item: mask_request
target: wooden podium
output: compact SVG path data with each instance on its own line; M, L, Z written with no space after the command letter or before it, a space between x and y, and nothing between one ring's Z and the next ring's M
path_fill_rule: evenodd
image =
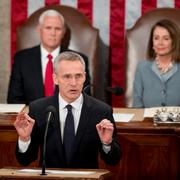
M180 179L180 126L173 126L169 125L163 126L154 126L152 119L146 119L142 120L143 112L142 114L142 109L135 110L133 109L117 109L117 112L122 113L131 113L135 114L135 120L128 122L116 122L117 132L118 136L118 140L121 145L123 154L121 161L117 165L113 166L109 166L103 163L100 159L99 168L102 169L107 169L115 174L115 178L112 180L141 180L139 179L154 180L160 179L167 180L175 180ZM15 154L15 150L17 138L17 134L13 125L16 116L11 114L0 114L0 168L9 167L17 167L21 168L16 159ZM34 167L38 167L38 160L32 164L28 168ZM8 179L8 175L2 178L1 174L0 179L4 179ZM39 179L46 178L46 177L37 176ZM103 178L102 174L100 177L94 179ZM33 179L29 177L25 179ZM15 176L14 179L18 179Z
M71 180L69 179L78 180L92 180L90 179L97 180L108 180L113 179L113 175L108 170L98 169L90 169L84 170L78 169L79 170L74 169L72 170L56 169L46 169L47 175L39 175L41 174L41 170L39 169L33 169L7 168L3 168L1 169L0 170L0 179L3 180L16 180L29 179L33 180L46 179L55 180L60 179L64 179Z

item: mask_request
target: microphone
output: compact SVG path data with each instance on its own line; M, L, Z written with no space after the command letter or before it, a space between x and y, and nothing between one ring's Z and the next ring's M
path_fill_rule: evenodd
M91 87L93 87L93 85L87 85L83 88L83 92L84 92L89 95L91 94Z
M106 90L107 91L111 93L117 95L115 96L119 96L123 94L124 93L124 89L119 86L114 86L116 87L107 87Z
M42 154L43 152L42 157L42 170L41 175L47 175L45 171L46 167L45 157L46 153L46 145L47 133L49 125L49 123L53 114L57 111L56 110L54 106L51 105L47 107L46 111L47 115L46 122L46 126L44 136L43 150Z

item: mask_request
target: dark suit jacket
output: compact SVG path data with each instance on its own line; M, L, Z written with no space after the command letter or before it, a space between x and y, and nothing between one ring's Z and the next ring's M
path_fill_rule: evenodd
M12 69L12 73L11 73L9 85L7 102L10 103L22 103L29 104L31 101L44 97L44 87L42 73L41 61L41 57L40 46L37 46L32 48L26 49L16 53L14 59L14 63ZM83 87L87 87L90 83L90 79L88 65L88 58L84 55L80 53L79 54L84 58L86 66L86 80ZM66 51L66 50L73 51L62 47L61 47L61 52ZM89 89L86 88L86 92L89 93Z
M38 153L38 147L41 146L40 167L42 162L42 152L43 140L46 123L46 110L49 105L53 105L57 111L51 119L47 135L46 154L46 163L47 167L58 168L98 168L98 153L100 150L101 157L105 162L111 165L115 164L120 161L121 153L120 147L116 140L116 128L114 134L110 152L107 155L102 149L102 145L96 129L96 124L100 122L102 119L106 118L110 120L115 125L114 120L112 114L112 108L108 105L84 93L84 101L80 118L80 120L73 147L73 153L71 161L69 165L66 164L65 156L63 152L63 148L60 129L59 110L58 112L59 106L57 93L54 97L46 97L35 101L30 104L29 108L30 112L29 113L31 117L35 119L35 125L32 132L30 145L27 151L23 153L18 152L18 144L16 150L16 156L19 163L25 166L37 159Z

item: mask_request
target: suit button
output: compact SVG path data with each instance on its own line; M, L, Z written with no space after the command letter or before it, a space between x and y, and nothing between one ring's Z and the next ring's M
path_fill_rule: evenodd
M164 96L166 94L166 90L162 90L161 92Z

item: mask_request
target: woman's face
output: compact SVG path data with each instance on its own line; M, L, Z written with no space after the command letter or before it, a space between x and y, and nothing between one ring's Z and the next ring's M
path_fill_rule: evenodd
M172 50L172 38L170 36L169 32L164 28L160 26L156 26L158 27L155 27L153 34L153 48L157 56L163 56L170 55Z

